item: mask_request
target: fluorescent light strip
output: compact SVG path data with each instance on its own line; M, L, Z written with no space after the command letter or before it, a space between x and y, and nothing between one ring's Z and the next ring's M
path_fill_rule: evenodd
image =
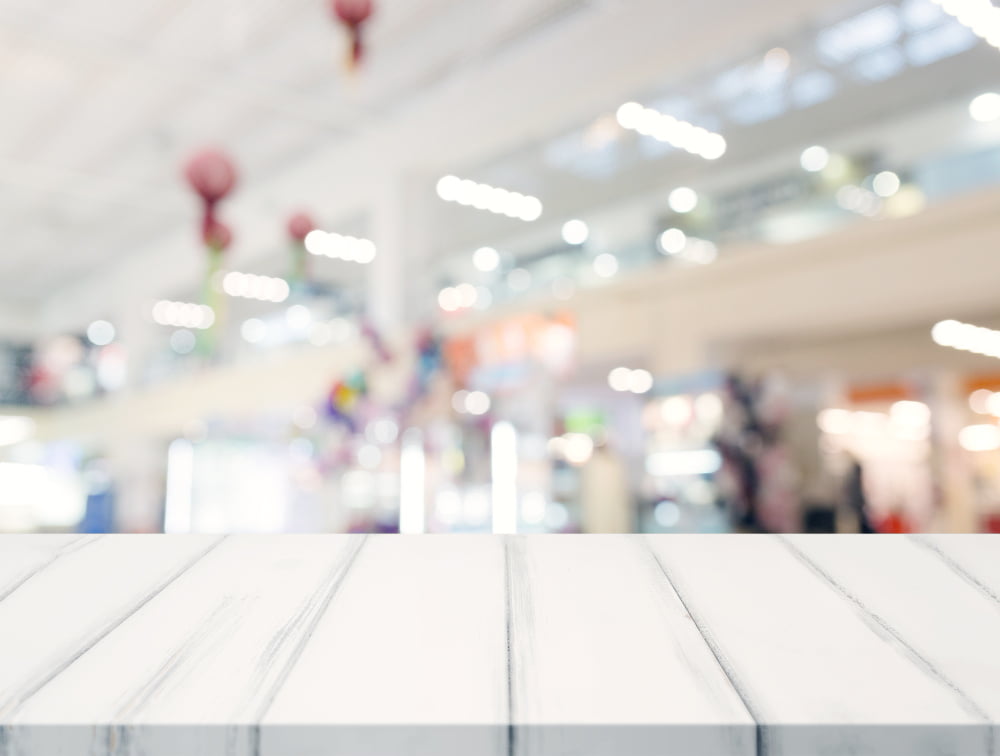
M211 307L201 304L190 303L161 300L154 305L152 312L153 319L158 324L168 326L183 328L206 329L212 326L215 321L215 314Z
M543 208L541 201L536 197L515 192L451 175L446 175L439 180L436 187L438 196L443 200L529 222L537 220L542 214Z
M723 155L727 148L726 140L720 135L658 111L635 102L628 102L619 107L616 115L618 123L624 128L648 136L709 160L715 160Z
M370 240L316 229L308 233L304 240L305 247L309 254L365 264L372 262L376 255L376 245Z
M290 294L290 286L284 279L234 271L229 271L223 278L222 288L225 293L234 297L274 302L284 302Z
M934 325L931 331L931 337L936 344L962 351L966 351L996 358L1000 358L1000 331L953 320L945 320Z

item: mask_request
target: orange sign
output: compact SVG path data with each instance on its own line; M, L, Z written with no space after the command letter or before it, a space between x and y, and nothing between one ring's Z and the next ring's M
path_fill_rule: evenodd
M913 398L916 394L912 386L905 383L893 382L889 383L861 385L847 387L847 400L852 404L889 403Z
M535 360L558 372L567 369L575 347L575 322L572 313L561 312L549 315L534 313L522 315L486 325L472 334L448 339L444 346L445 359L457 382L466 383L473 368L494 366Z
M983 374L971 376L965 380L965 389L966 393L971 393L978 390L983 389L995 392L1000 391L1000 374Z

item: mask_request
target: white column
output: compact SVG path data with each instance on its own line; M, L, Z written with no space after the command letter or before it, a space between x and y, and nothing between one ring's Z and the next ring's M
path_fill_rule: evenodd
M115 438L105 449L105 455L114 484L115 499L114 520L115 529L121 532L155 532L161 527L161 523L167 455L166 445L156 439L131 437Z
M408 305L412 300L414 275L427 257L427 204L427 198L422 183L394 174L383 179L373 200L370 221L371 236L377 247L376 259L368 266L366 294L366 309L372 323L385 334L392 334L403 326L409 314Z
M151 313L154 302L153 297L128 296L116 304L115 309L103 315L115 328L114 343L125 351L127 367L124 384L119 391L134 391L142 387L145 380L145 371L156 348L158 336L163 335L164 327L151 322Z
M123 532L152 532L160 529L166 470L166 439L152 438L139 432L109 427L95 430L100 442L100 451L105 458L114 483L114 528ZM128 296L105 316L116 328L115 343L125 350L127 367L124 384L117 393L130 394L143 389L145 369L157 347L159 332L165 328L151 322L150 315L153 299L146 297ZM110 405L105 411L112 411Z

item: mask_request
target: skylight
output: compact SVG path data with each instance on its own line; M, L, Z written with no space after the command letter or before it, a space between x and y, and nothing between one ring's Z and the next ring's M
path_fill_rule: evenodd
M878 6L823 30L817 36L817 49L821 58L830 63L841 64L851 60L864 52L883 47L898 40L903 32L898 10L895 6L886 4Z

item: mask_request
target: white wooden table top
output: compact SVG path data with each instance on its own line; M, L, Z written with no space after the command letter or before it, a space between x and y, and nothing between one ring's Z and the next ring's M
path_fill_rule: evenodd
M1000 539L988 536L326 536L0 536L0 755L11 756L132 754L146 756L396 756L423 755L709 756L873 754L1000 756Z

